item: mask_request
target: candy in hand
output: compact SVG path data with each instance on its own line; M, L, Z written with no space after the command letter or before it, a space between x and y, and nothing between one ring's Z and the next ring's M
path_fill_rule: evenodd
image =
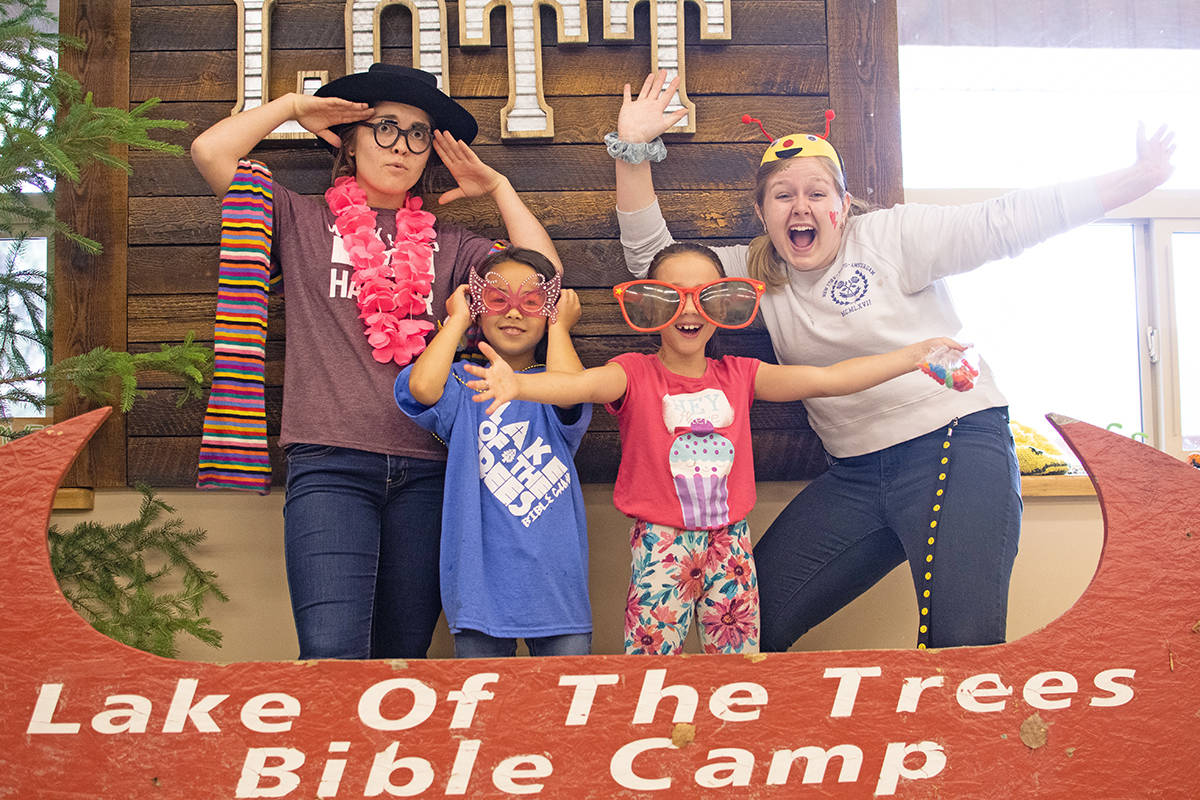
M974 387L974 380L980 373L974 362L972 350L962 351L939 345L932 348L921 365L920 370L948 388L958 391L967 391Z

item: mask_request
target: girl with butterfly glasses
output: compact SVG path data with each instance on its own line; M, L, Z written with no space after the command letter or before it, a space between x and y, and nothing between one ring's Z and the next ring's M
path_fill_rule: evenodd
M510 248L495 253L472 270L468 285L459 286L446 303L447 318L427 349L395 381L395 397L401 411L448 444L446 493L443 501L440 576L443 605L458 657L502 657L515 655L518 637L524 639L531 655L582 655L590 651L591 615L589 602L586 518L574 456L591 418L591 405L572 402L553 405L518 400L486 409L474 401L466 362L453 363L457 345L474 324L484 340L522 374L535 374L547 369L569 372L583 370L568 335L581 313L576 292L561 289L561 278L553 265L537 251Z
M577 372L520 373L499 349L480 344L492 366L465 365L465 371L479 378L468 385L480 392L472 398L492 412L513 401L605 403L618 420L622 452L614 493L615 506L631 518L632 573L625 618L625 649L627 654L669 654L681 652L690 628L696 624L706 653L754 653L759 649L759 610L756 574L746 518L756 499L748 410L755 399L780 402L857 392L918 368L933 345L963 348L949 339L928 340L889 353L851 359L826 367L782 366L742 357L706 358L705 347L717 327L743 328L753 320L763 285L753 280L724 278L716 255L705 246L677 243L657 253L650 267L648 279L621 284L613 289L626 319L637 330L660 332L661 345L654 354L626 353L602 366Z

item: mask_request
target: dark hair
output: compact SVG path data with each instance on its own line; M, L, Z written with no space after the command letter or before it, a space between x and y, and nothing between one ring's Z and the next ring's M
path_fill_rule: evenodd
M654 279L657 272L663 261L673 256L686 253L696 254L709 260L715 268L719 277L724 278L726 274L718 256L710 247L694 242L677 242L660 249L653 257L647 271L647 278ZM719 340L720 329L716 328L705 346L705 357L716 359L724 354Z
M714 266L720 277L726 277L723 267L718 256L710 247L694 242L676 242L661 249L652 257L647 273L647 278L653 279L662 262L672 256L684 253L692 253L707 258Z
M503 249L493 252L472 267L472 270L482 278L495 266L508 262L515 262L529 267L548 281L559 274L553 263L543 254L533 249L509 246ZM547 327L535 348L534 355L536 361L545 362L546 356L548 329L548 319Z

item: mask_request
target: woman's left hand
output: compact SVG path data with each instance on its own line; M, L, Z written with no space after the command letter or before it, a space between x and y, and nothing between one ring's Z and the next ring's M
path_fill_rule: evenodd
M1154 186L1159 186L1169 178L1174 169L1171 159L1175 150L1174 133L1163 124L1151 137L1146 137L1144 124L1139 122L1137 133L1137 159L1136 166Z
M498 171L482 162L469 146L445 131L438 130L433 133L433 146L439 157L448 169L458 185L440 196L438 202L440 206L459 199L478 197L491 194L505 181L505 177Z

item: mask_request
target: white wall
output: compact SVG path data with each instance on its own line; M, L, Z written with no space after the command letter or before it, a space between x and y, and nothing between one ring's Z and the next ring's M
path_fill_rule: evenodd
M188 527L202 527L209 538L196 559L204 568L214 570L231 601L209 604L206 610L225 638L219 651L183 636L180 640L182 658L209 661L285 660L295 658L297 651L283 565L281 489L265 497L240 493L162 490L159 497L172 506ZM1070 607L1090 581L1099 559L1103 525L1096 498L1026 498L1022 537L1011 586L1008 630L1010 640L1040 628ZM916 603L907 568L898 568L864 595L803 637L796 649L813 650L914 647ZM584 486L591 547L591 593L595 625L594 650L598 653L621 652L625 597L629 573L628 520L611 506L611 485L599 484ZM51 520L62 529L88 519L111 524L135 518L142 495L132 491L97 491L93 512L59 512ZM758 504L749 518L756 539L803 484L760 482ZM443 622L430 655L449 658L453 651Z

